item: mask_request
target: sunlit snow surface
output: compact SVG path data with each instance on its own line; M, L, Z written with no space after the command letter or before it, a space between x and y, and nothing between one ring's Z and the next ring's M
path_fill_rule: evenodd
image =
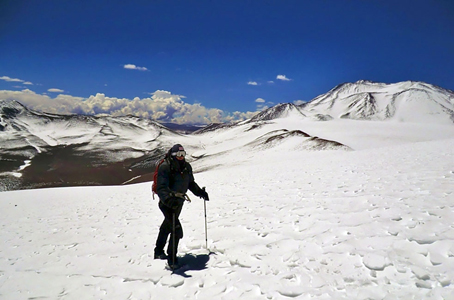
M454 142L453 128L369 121L309 122L296 125L290 118L276 122L274 130L298 128L311 135L333 140L352 147L354 151L342 150L310 151L300 145L305 140L300 137L291 138L269 148L258 146L252 141L271 130L251 130L247 139L240 129L193 137L192 145L201 144L200 149L191 154L207 157L193 162L196 180L200 186L206 186L211 199L207 204L208 234L208 249L205 249L205 230L203 201L189 193L193 203L186 203L181 217L184 233L178 254L188 267L175 275L165 269L165 262L153 260L153 250L162 215L150 193L151 183L126 186L43 189L0 193L0 299L453 299L454 291Z

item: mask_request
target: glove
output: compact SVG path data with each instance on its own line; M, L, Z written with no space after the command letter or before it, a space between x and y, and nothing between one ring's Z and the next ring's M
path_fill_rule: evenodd
M199 194L199 198L200 197L206 201L209 201L209 197L207 192L206 192L205 188L206 187L202 188Z
M175 209L183 205L184 201L185 201L184 194L180 193L171 193L169 197L165 203L164 204L168 207L172 209Z
M167 206L172 209L176 209L184 204L184 199L176 197L175 197L168 199L168 203Z

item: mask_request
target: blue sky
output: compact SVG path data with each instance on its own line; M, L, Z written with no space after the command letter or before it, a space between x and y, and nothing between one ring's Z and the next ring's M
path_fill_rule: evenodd
M244 118L265 107L285 102L308 101L342 83L363 80L391 83L409 80L422 81L454 90L454 1L448 0L298 0L247 0L175 1L169 0L125 1L105 0L79 1L45 0L36 1L0 0L0 98L14 98L35 109L64 113L105 113L115 115L130 113L163 121L198 122L225 121Z

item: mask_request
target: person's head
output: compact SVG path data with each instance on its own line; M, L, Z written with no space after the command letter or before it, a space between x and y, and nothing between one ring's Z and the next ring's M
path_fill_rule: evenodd
M180 144L176 144L170 149L170 153L171 157L176 159L179 161L184 161L185 159L186 153L182 145Z

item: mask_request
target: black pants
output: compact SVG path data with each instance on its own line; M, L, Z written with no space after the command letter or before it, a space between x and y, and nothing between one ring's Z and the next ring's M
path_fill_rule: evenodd
M183 205L182 205L175 209L172 209L159 202L159 207L162 212L164 216L164 220L161 225L157 240L156 241L155 254L160 254L164 253L164 248L170 234L170 239L168 244L167 253L169 262L175 263L179 240L183 237L183 232L181 224L179 220L179 216L181 212ZM173 224L175 224L175 228L173 228Z

